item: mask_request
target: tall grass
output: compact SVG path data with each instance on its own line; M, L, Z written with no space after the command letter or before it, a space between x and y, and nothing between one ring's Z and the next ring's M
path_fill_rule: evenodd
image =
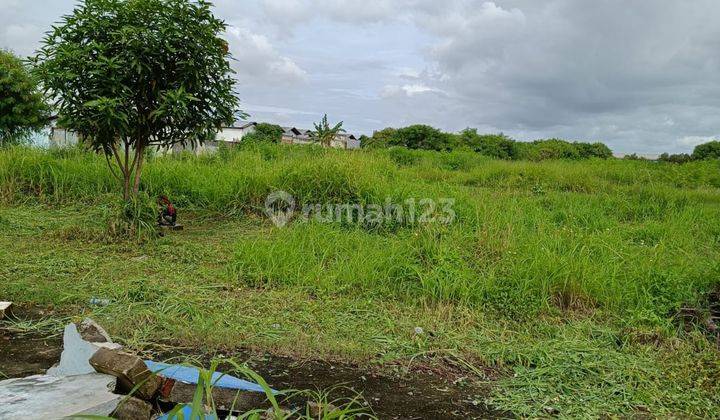
M515 315L534 315L547 311L601 311L650 322L665 319L684 303L700 301L720 280L720 163L708 161L677 165L650 162L613 160L518 162L492 160L467 152L438 153L400 149L348 152L308 147L262 145L200 157L156 157L148 163L141 188L151 196L167 194L182 208L236 215L261 212L267 194L282 189L295 196L300 205L312 203L384 203L387 197L398 203L410 198L454 198L457 219L451 226L407 224L379 230L346 224L294 223L283 229L270 228L266 237L239 238L234 263L229 269L238 281L257 287L301 287L317 293L363 294L423 301L450 301L480 307L491 307ZM0 150L0 196L6 204L32 200L50 204L103 202L120 189L108 170L104 158L82 152L52 152L23 148Z

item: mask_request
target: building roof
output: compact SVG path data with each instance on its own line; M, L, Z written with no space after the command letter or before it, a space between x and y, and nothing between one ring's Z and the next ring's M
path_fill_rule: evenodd
M240 129L244 129L249 127L251 126L255 126L259 123L255 122L237 122L231 126L226 127L222 127L225 128Z

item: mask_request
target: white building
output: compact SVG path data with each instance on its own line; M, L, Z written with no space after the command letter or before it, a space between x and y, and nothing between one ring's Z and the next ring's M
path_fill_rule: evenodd
M50 129L50 137L49 139L51 147L64 148L70 147L76 145L78 142L78 135L74 132L61 127L52 126Z
M206 142L202 145L199 145L194 149L180 145L174 145L171 150L178 153L184 150L191 150L196 154L211 153L217 150L219 144L224 143L232 144L233 143L239 143L248 134L255 132L256 122L249 122L244 124L230 127L224 127L216 134L216 140ZM79 139L77 134L71 130L66 129L62 127L52 126L50 133L50 147L64 148L71 147L78 144Z
M255 132L258 122L249 122L229 127L223 127L217 134L215 140L206 142L202 145L198 145L194 149L189 146L184 147L179 144L172 146L168 151L175 153L180 153L183 151L190 151L197 155L205 153L215 153L221 144L231 145L240 143L247 135ZM62 148L74 146L78 143L78 137L76 133L61 127L52 127L50 135L50 146ZM314 144L317 142L311 136L311 130L299 129L295 127L283 127L282 143L289 144ZM331 147L343 149L360 149L360 141L353 134L345 133L339 133L331 143Z
M295 127L283 127L284 132L282 136L282 142L286 144L314 144L318 142L311 137L312 130L307 130L299 129ZM331 142L331 147L343 149L360 149L360 142L353 134L343 133L339 133Z

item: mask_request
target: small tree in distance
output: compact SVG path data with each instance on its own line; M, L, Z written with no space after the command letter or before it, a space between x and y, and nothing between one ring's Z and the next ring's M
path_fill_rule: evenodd
M283 135L283 128L275 124L263 123L258 123L255 128L255 131L247 135L243 139L243 143L256 143L260 142L275 143L280 143Z
M692 158L695 160L714 159L720 158L720 141L712 141L696 146L692 154Z
M343 122L341 121L331 128L328 122L327 114L326 113L320 123L314 123L315 131L311 132L311 137L315 139L324 147L330 147L332 142L337 136L340 133L346 131L342 128Z
M42 129L48 124L49 109L38 86L37 82L32 76L21 59L7 51L0 50L0 146L21 142L31 133Z
M35 59L37 72L58 110L60 125L78 133L88 146L106 155L111 170L122 181L124 199L138 194L145 152L150 147L164 148L176 144L194 146L215 138L219 127L234 123L239 102L233 90L235 83L229 63L228 45L221 37L226 28L225 23L214 17L208 1L166 0L85 0L48 33ZM116 172L111 160L118 166L120 174Z

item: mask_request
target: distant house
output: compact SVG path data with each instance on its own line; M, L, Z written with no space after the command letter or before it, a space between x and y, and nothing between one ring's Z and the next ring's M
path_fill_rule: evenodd
M213 153L217 151L218 147L222 144L228 144L228 145L240 143L245 136L254 132L258 123L256 122L248 122L243 124L221 128L217 134L215 140L205 142L201 145L197 145L194 149L189 146L184 147L179 144L174 145L172 149L172 153L180 153L183 151L189 151L194 153L197 155L205 153Z
M221 128L217 134L215 140L206 142L202 145L198 145L194 150L189 146L184 147L179 144L174 145L171 149L173 153L178 153L184 150L192 151L196 154L199 154L216 151L219 145L223 143L231 144L241 142L244 137L249 134L254 132L257 122L248 122L243 124L234 126ZM77 134L73 131L53 124L50 131L50 147L64 148L71 147L78 144L79 138Z
M73 131L69 130L65 128L52 125L50 129L50 137L49 139L51 147L63 148L67 148L78 144L79 138L78 134Z
M337 147L347 149L360 149L360 140L352 134L346 133L340 133L333 142L333 147Z
M317 142L312 136L312 130L299 129L295 127L283 127L282 143L287 144L312 144ZM331 143L331 146L335 148L346 149L356 149L360 148L360 142L353 134L343 133L339 133Z
M241 124L221 128L217 134L215 140L205 142L201 145L197 145L194 149L189 146L184 146L177 144L166 150L160 152L180 153L184 151L189 151L197 155L205 153L214 153L221 144L231 145L240 143L249 134L254 133L258 124L257 122L247 122ZM52 126L50 134L50 147L64 148L73 146L78 143L78 135L74 132L58 126ZM317 142L311 136L312 131L293 127L283 127L283 133L280 141L285 144L312 144ZM360 142L353 134L339 133L331 143L332 147L343 149L360 149Z

